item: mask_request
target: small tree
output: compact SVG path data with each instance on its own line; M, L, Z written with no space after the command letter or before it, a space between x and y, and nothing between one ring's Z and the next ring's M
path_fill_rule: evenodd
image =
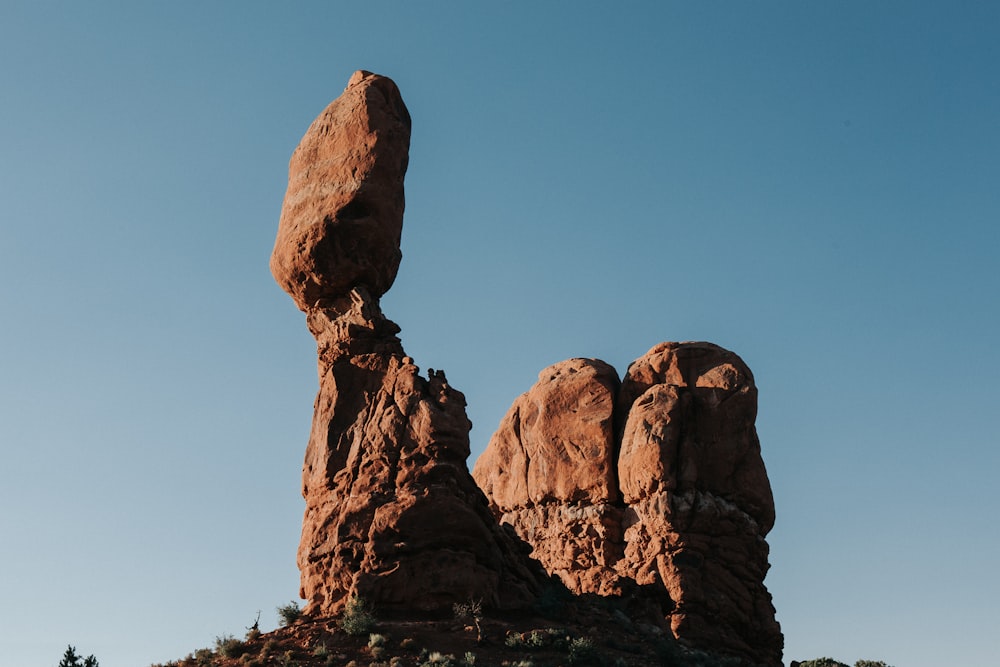
M99 667L99 663L93 654L81 660L81 656L77 655L75 647L68 645L63 657L58 666L59 667Z

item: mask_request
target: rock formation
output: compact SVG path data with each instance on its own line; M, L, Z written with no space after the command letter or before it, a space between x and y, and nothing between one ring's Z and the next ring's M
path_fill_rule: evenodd
M758 663L780 666L782 639L763 579L768 568L765 536L774 522L774 505L755 430L756 391L750 371L736 355L709 343L662 343L632 364L622 382L613 368L598 360L572 359L543 370L535 387L516 400L470 476L467 466L470 427L463 395L449 384L443 372L430 370L425 379L402 349L398 326L383 316L378 300L392 285L398 269L411 118L392 80L359 70L341 95L313 122L290 160L288 185L271 262L272 275L303 312L317 343L319 388L303 470L304 518L298 560L307 613L331 614L340 610L349 596L358 594L385 609L435 610L474 598L493 608L512 609L530 605L548 583L548 571L578 593L629 596L656 607L677 638L696 647L733 654Z
M782 638L763 579L768 568L765 536L775 522L773 501L755 429L756 391L751 372L737 355L709 343L661 343L631 365L621 385L613 368L598 360L570 359L543 370L536 385L515 401L475 467L473 475L487 494L495 514L535 548L532 555L575 592L611 595L640 589L659 604L676 637L696 647L724 651L762 664L781 665Z
M301 576L300 596L308 601L307 611L328 614L339 610L349 595L360 595L384 608L435 609L474 597L493 607L516 608L534 600L547 575L525 554L529 549L496 521L467 468L469 423L463 395L449 385L443 372L431 370L425 380L396 338L400 328L381 314L378 298L392 286L401 256L399 245L404 205L403 181L408 162L410 117L393 81L361 70L353 75L345 91L316 118L291 158L288 185L271 262L272 275L303 312L317 343L320 386L303 471L303 493L306 503L298 560Z

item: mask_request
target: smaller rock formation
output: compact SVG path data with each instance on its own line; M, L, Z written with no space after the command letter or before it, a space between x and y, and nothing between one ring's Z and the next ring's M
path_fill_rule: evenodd
M558 575L570 590L608 595L620 593L614 567L623 557L622 513L615 461L615 404L620 380L614 367L595 359L570 359L544 369L534 387L515 401L473 469L473 475L486 494L501 523L511 525L522 539L534 547L533 555L552 574Z
M314 121L290 161L288 188L271 263L273 276L306 315L307 325L317 341L319 389L303 471L303 494L306 506L298 557L301 574L300 596L308 600L307 613L337 613L349 595L360 595L382 608L437 609L474 597L488 607L515 608L531 604L547 578L518 539L497 524L467 468L470 423L465 412L465 399L438 370L423 378L396 336L400 328L382 315L378 299L393 283L401 256L399 246L404 203L403 182L407 161L411 119L393 81L361 70L353 75L345 92Z
M765 536L774 523L774 505L754 425L757 393L751 372L737 355L710 343L662 343L632 364L620 386L614 369L598 360L572 359L544 369L534 387L515 401L472 472L497 516L534 548L532 555L575 592L614 595L634 592L637 587L659 604L676 637L702 649L720 650L765 664L781 665L782 638L763 579L768 568Z

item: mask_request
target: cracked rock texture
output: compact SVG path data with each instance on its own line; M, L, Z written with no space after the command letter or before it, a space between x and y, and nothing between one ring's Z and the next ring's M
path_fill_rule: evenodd
M403 180L408 160L410 118L396 85L387 78L359 70L351 78L346 90L316 118L290 160L288 186L271 263L272 275L306 315L307 324L317 343L319 388L303 472L302 492L306 502L298 560L301 576L300 596L308 601L307 612L329 614L339 611L349 595L360 595L382 608L437 609L474 597L490 607L519 608L533 602L548 576L527 554L530 548L497 523L467 468L470 423L462 393L451 387L441 370L422 377L397 338L399 327L382 315L378 298L392 286L401 256L399 248L404 202Z
M533 547L532 555L575 592L622 596L638 590L658 604L676 637L696 647L722 651L762 664L780 665L783 641L772 603L763 581L768 568L766 535L774 524L774 504L755 429L757 392L750 370L737 355L711 343L660 343L631 365L620 384L615 369L596 359L570 359L543 370L534 386L514 402L472 473L487 495L495 515Z

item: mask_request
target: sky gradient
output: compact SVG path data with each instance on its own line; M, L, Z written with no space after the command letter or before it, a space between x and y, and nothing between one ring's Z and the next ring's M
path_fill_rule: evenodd
M620 370L662 340L710 340L740 354L754 372L760 393L758 430L778 509L767 581L787 643L784 658L882 659L897 667L991 664L1000 653L1000 554L996 369L1000 366L1000 6L987 2L523 3L0 2L0 510L0 666L52 667L69 642L107 667L131 667L180 658L229 632L241 637L260 609L265 630L277 624L274 609L298 594L295 554L301 522L300 470L317 386L314 344L302 316L267 271L292 151L312 120L362 67L394 78L414 118L401 269L382 305L418 366L441 368L469 400L474 461L510 404L548 364L576 356L601 358Z

